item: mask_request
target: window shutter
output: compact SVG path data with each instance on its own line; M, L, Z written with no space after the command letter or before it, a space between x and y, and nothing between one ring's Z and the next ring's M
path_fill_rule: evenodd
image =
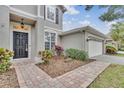
M56 24L59 24L59 11L57 7L56 10Z

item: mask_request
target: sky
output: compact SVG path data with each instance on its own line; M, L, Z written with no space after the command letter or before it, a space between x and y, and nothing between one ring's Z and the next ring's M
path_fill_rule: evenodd
M64 13L63 24L63 29L64 31L68 31L68 30L80 27L87 26L87 25L91 26L101 32L105 34L107 34L110 30L112 24L116 22L112 21L114 22L104 22L99 19L99 16L108 10L104 8L99 8L98 6L94 6L90 11L85 11L84 6L80 5L75 5L71 6L67 5L68 6L64 6L67 8L67 12Z

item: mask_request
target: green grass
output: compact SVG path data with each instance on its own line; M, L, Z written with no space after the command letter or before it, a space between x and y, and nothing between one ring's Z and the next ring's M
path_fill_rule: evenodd
M104 72L99 75L96 79L89 87L90 88L109 88L113 87L116 88L120 88L124 87L124 65L117 65L113 64L109 66Z
M116 54L112 54L115 56L124 57L124 54L118 54L120 53Z

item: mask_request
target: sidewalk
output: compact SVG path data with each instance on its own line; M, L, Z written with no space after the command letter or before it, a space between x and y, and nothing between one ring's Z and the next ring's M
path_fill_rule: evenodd
M25 60L25 62L21 62L21 64L18 62L14 64L14 66L16 70L19 83L20 87L23 88L79 88L84 87L82 88L88 87L91 82L94 81L95 78L109 66L109 63L99 62L98 61L92 62L84 66L79 67L76 69L66 73L65 74L55 78L52 78L43 71L37 67L34 63L30 61L31 62L27 61L27 64Z

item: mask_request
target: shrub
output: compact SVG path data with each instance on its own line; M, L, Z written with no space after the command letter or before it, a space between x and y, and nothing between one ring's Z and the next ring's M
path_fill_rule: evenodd
M49 59L51 59L53 55L52 52L53 51L47 50L43 50L45 51L40 51L39 54L41 56L42 60L44 60L45 63L48 63L49 61Z
M88 59L88 55L85 51L71 48L69 50L68 48L65 52L66 56L72 58L73 59L82 60L83 61Z
M55 51L57 55L57 56L61 56L62 55L64 50L61 46L55 45Z
M13 52L7 49L1 48L0 49L0 72L4 72L8 70L10 66L10 62L8 61L10 61L10 57L11 57L15 54Z
M114 54L118 51L117 50L115 47L111 46L106 46L106 53L109 54Z
M124 48L120 48L117 50L121 51L124 51Z

